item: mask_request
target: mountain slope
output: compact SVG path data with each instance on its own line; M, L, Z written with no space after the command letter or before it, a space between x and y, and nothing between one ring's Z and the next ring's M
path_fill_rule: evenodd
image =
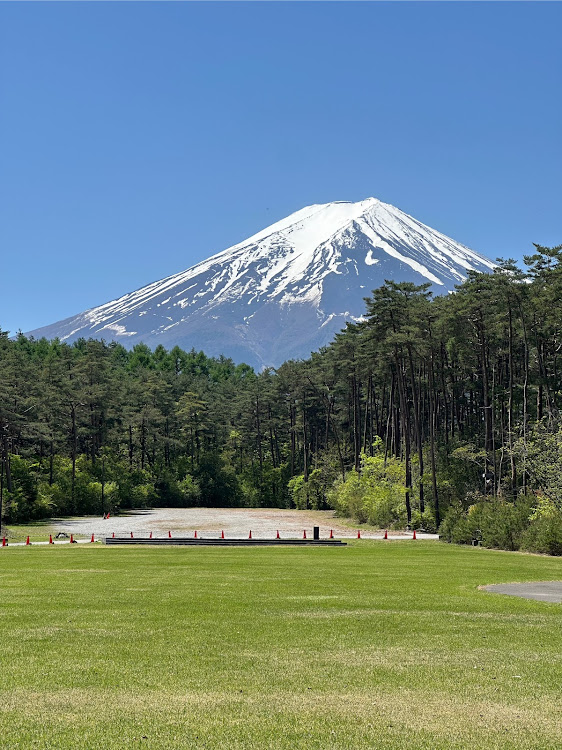
M129 347L143 340L147 345L203 349L209 355L224 354L258 367L279 364L287 358L307 357L311 351L329 342L346 321L359 318L364 312L364 297L387 279L432 284L433 293L447 293L465 278L467 269L490 271L495 264L390 205L373 198L358 202L338 202L309 206L187 270L141 288L118 299L49 326L32 331L30 335L72 341L84 336L119 341Z

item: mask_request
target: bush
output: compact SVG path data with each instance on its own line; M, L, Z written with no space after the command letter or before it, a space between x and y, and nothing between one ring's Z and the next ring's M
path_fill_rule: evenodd
M422 514L418 509L414 509L412 512L411 524L410 525L412 529L421 529L431 533L436 533L437 529L434 514L432 510L426 507Z
M374 444L375 452L374 456L362 455L360 471L350 470L345 480L337 480L328 498L331 505L340 515L351 516L361 523L367 522L380 528L405 525L406 519L405 496L405 472L404 465L396 459L391 457L385 460L381 442L379 438Z
M532 498L522 498L514 503L506 502L500 499L492 500L482 500L470 506L468 511L464 511L461 505L452 506L447 513L439 531L441 535L446 541L459 544L469 544L474 539L480 539L483 546L511 550L518 550L521 546L524 534L530 523L529 519L533 509Z
M539 498L537 507L531 518L530 526L523 535L521 548L527 551L559 556L562 555L562 513L550 499L544 498Z
M328 494L328 502L336 511L337 515L353 517L361 523L365 523L367 519L367 515L364 505L364 498L360 480L360 475L354 470L348 473L345 480L339 479L336 480L333 487Z
M198 505L200 498L200 488L198 483L188 472L178 484L178 487L183 499L185 506L189 506Z
M483 546L515 551L520 548L523 534L529 523L529 517L532 511L532 506L527 499L523 498L514 503L506 502L499 500L481 503L469 509L469 516L474 513L476 522L481 530Z
M322 480L322 473L319 469L314 469L310 473L306 482L303 475L296 476L289 480L288 485L289 494L292 501L297 509L310 509L319 510L325 508L324 492L324 488Z
M449 508L439 529L440 537L449 543L464 544L470 544L476 532L477 525L471 526L468 517L461 504L455 504Z

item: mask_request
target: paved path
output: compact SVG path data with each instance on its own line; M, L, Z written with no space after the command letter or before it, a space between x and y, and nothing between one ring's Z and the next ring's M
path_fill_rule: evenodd
M490 585L482 587L487 591L541 601L556 603L562 603L562 581L549 581L545 582L536 582L505 584Z

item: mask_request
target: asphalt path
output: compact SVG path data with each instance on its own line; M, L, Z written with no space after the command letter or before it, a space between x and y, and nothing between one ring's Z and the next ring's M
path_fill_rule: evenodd
M518 583L489 585L483 587L486 591L540 601L555 603L562 603L562 581L548 581L544 582L536 582Z

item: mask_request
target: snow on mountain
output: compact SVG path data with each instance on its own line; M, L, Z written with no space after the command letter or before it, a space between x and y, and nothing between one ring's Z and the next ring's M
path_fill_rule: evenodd
M348 320L358 320L365 311L364 298L387 279L431 284L433 293L447 293L464 280L467 270L492 271L494 263L390 205L371 197L361 202L337 202L308 206L243 241L182 272L153 283L110 302L54 324L29 332L36 337L58 338L70 342L82 336L119 341L128 347L142 341L152 347L157 346L203 349L209 356L222 354L258 367L277 366L286 359L308 357L311 351L329 342Z

